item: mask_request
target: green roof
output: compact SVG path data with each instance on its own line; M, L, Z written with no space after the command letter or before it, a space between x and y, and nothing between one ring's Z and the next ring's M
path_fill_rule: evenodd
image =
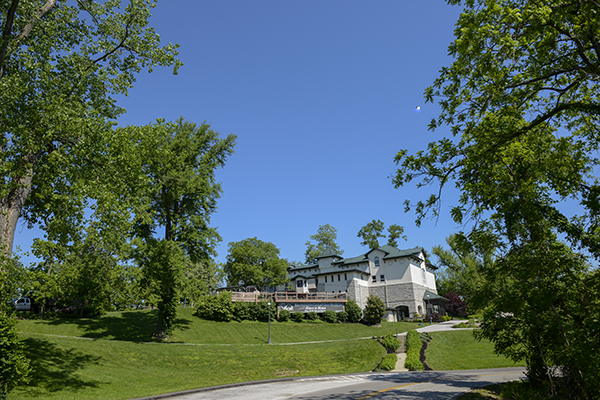
M423 296L423 300L439 300L448 302L449 300L446 298L430 291L429 290L425 290L425 292ZM426 296L430 295L429 296L429 297Z

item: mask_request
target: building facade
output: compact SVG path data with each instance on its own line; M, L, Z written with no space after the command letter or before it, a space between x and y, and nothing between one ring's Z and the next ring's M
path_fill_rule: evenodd
M426 255L424 248L419 247L403 250L387 245L372 249L360 256L349 258L344 258L327 249L317 258L313 264L288 268L289 281L298 293L324 292L331 293L347 293L348 299L353 299L363 310L369 295L375 295L382 299L387 311L386 319L393 320L423 316L429 312L445 314L442 302L437 294L434 271L438 268L425 261Z

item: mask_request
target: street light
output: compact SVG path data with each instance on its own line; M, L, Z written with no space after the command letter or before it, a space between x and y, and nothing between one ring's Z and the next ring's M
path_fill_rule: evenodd
M270 324L271 317L270 319L271 314L270 309L271 303L269 300L268 305L268 344L271 344L271 322Z
M429 295L430 294L426 294L427 299L428 303L428 307L429 313L430 324L432 324L432 312L430 304Z

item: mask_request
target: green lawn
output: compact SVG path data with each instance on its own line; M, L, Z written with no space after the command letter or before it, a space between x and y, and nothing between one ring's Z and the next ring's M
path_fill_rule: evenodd
M27 355L32 361L32 381L10 393L10 399L124 399L237 382L292 376L307 376L371 371L375 368L385 353L383 347L373 340L362 340L357 338L380 336L390 332L401 332L418 324L398 323L383 323L381 327L370 327L358 324L271 323L272 345L267 344L267 324L258 322L218 323L200 320L192 315L193 309L178 309L177 325L170 343L155 342L151 338L156 322L156 311L131 311L108 314L100 318L84 319L64 319L44 321L19 320L17 328L26 340ZM323 343L307 343L312 341L334 341ZM279 343L305 343L301 344L277 345Z
M434 332L430 334L433 339L429 344L426 353L426 359L429 366L435 370L450 370L473 369L496 368L519 366L525 366L525 363L516 363L504 357L493 354L493 344L487 340L477 341L473 336L473 331L467 330L463 331Z
M113 312L98 318L43 320L22 320L18 322L17 331L24 332L83 337L100 339L136 341L140 342L151 341L156 324L156 310ZM170 341L185 343L222 344L265 344L268 338L267 323L249 321L224 323L220 322L205 321L193 316L194 309L189 308L179 308L176 327ZM294 343L329 340L352 339L384 335L388 333L405 332L409 329L413 329L419 324L402 322L396 323L383 322L381 327L371 327L360 324L295 323L271 321L272 343Z

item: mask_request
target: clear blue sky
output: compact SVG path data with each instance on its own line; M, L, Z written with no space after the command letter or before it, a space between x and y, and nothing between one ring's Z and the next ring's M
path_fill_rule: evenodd
M414 225L414 215L403 212L403 199L422 199L434 189L393 188L390 176L395 172L394 155L401 149L418 150L449 132L443 128L433 133L427 130L428 122L439 113L436 105L424 104L423 91L438 75L439 69L452 63L447 51L460 10L440 0L409 1L403 0L370 2L329 0L263 1L239 1L170 0L159 2L150 21L164 41L180 44L180 58L184 64L176 77L167 69L141 74L127 98L120 99L120 104L129 111L120 120L121 124L145 125L159 118L173 120L181 116L196 122L208 121L215 131L239 135L235 153L217 175L222 184L223 194L212 222L223 238L217 260L224 261L227 254L227 243L253 237L272 242L280 248L282 257L303 261L306 242L319 226L328 223L337 228L339 244L347 256L355 256L365 251L356 235L360 228L373 219L404 226L409 240L399 247L422 246L429 250L458 229L446 216L456 194L448 193L440 221L425 221L419 229ZM26 250L37 233L19 225L14 243Z

